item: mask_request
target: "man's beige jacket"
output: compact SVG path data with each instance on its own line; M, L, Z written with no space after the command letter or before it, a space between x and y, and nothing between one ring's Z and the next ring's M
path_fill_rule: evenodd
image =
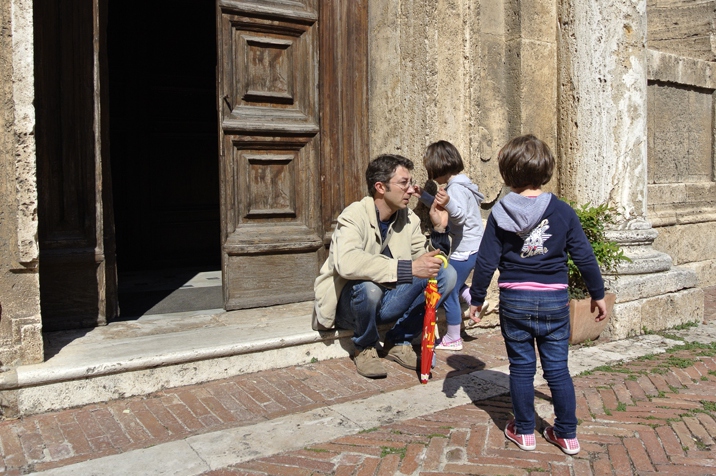
M332 238L328 257L314 283L315 299L313 318L313 330L332 328L334 324L338 299L347 281L354 280L367 280L390 287L394 286L398 278L397 274L398 260L414 260L429 250L429 241L421 231L420 220L416 214L408 208L398 211L395 219L390 226L384 243L382 242L375 204L372 197L366 197L360 201L352 203L339 215ZM387 257L381 253L385 246L389 246L392 258Z

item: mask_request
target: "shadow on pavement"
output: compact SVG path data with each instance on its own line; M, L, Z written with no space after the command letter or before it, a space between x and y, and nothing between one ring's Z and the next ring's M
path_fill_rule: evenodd
M472 356L463 354L449 355L445 362L454 370L447 373L443 384L443 393L449 398L455 398L460 388L465 392L474 405L487 413L497 427L503 430L509 420L513 417L511 400L509 392L509 375L500 371L485 370L485 363ZM536 414L535 416L536 430L540 432L547 426L551 424ZM551 396L535 390L535 399L551 402ZM467 374L480 370L479 378L473 378Z

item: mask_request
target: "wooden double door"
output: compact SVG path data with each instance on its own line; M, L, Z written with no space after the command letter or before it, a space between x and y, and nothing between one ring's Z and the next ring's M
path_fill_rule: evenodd
M222 268L224 307L229 310L313 299L312 283L323 260L335 218L343 207L364 194L363 175L368 159L367 118L367 2L334 0L216 0L208 13L191 0L173 2L169 13L164 5L153 10L143 1L122 0L121 8L111 0L35 0L35 42L41 303L45 330L102 325L122 313L117 298L117 276L125 269L168 267L216 259ZM214 42L206 46L207 29Z

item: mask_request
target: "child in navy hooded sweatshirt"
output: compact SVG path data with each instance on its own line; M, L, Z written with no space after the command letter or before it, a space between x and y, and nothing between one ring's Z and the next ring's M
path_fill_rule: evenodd
M577 422L575 393L568 367L568 343L570 332L567 259L569 254L581 272L592 300L592 308L598 308L597 322L605 319L604 286L599 267L590 244L573 209L551 193L545 193L540 188L551 180L555 159L546 144L532 135L513 138L498 154L498 164L502 178L511 191L494 206L486 224L473 275L470 312L472 320L477 320L495 269L499 268L500 324L509 360L510 388L514 419L508 422L504 431L507 438L524 450L535 450L534 376L536 372L536 344L544 374L551 391L555 415L555 424L544 429L543 435L547 441L558 446L565 454L576 455L580 449L576 433Z

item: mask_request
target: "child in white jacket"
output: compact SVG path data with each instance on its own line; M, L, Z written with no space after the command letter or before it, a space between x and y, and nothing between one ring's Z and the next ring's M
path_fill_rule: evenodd
M475 265L477 253L483 234L482 218L480 212L480 204L485 198L478 190L478 186L472 183L468 177L461 173L465 168L460 154L454 145L442 140L428 145L423 160L429 178L441 185L435 197L424 191L418 190L421 202L429 207L434 200L449 213L449 230L452 241L449 263L457 272L457 284L451 293L443 299L443 305L446 315L447 331L435 348L456 351L462 350L463 342L460 333L462 318L462 310L460 306L460 291Z

